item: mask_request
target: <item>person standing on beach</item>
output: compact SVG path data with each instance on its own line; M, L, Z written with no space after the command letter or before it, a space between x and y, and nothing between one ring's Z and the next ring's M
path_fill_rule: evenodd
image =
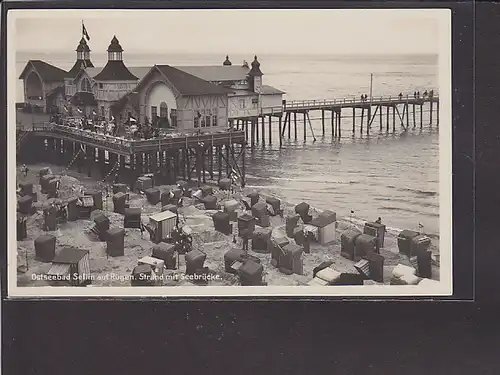
M243 251L248 252L249 241L249 237L248 230L244 229L241 234L243 242Z
M22 164L21 169L21 173L25 176L23 177L27 177L28 171L29 171L27 166L25 165L27 164Z

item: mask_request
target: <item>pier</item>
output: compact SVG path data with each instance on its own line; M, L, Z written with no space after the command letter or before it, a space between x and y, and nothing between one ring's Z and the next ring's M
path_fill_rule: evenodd
M60 165L66 165L68 169L74 165L80 173L85 169L90 177L96 174L104 180L111 179L115 182L125 182L131 184L142 174L153 174L157 183L174 184L179 179L190 181L195 177L200 185L208 179L214 179L214 171L218 171L218 178L237 178L243 188L245 184L245 137L243 131L231 131L207 134L173 136L144 140L131 140L49 123L41 123L18 129L16 147L19 160L27 163L45 161Z
M279 147L283 147L283 139L298 139L299 118L303 127L303 141L307 140L309 128L313 141L317 141L311 121L310 112L320 112L322 127L322 137L326 134L329 121L332 139L340 139L342 135L342 119L352 118L352 136L370 134L374 124L378 125L379 131L392 132L433 125L435 113L435 126L439 127L439 96L412 97L390 96L363 99L347 98L328 100L303 100L283 101L282 106L271 113L247 118L229 119L229 130L210 133L174 134L146 140L130 140L52 123L34 123L30 126L18 126L16 145L18 159L27 162L48 161L58 164L65 163L77 167L79 172L86 168L89 177L97 173L105 180L109 178L117 182L133 183L141 174L153 174L157 180L167 184L172 183L181 178L187 181L194 179L200 184L214 178L214 171L218 171L217 178L235 178L241 186L245 187L245 152L247 145L253 148L257 144L272 144L273 127L278 121ZM424 112L429 114L429 121L424 124ZM266 140L266 124L269 132ZM418 124L416 118L417 110L419 114Z
M342 119L352 118L352 136L357 133L370 135L374 124L378 125L380 132L385 131L394 133L398 130L408 131L411 127L421 129L425 126L439 125L439 95L419 97L401 96L374 97L364 100L353 98L342 98L330 100L303 100L283 101L281 112L267 115L268 123L268 136L269 144L272 144L273 119L278 122L280 148L285 138L298 140L300 124L303 128L303 138L305 143L310 132L314 141L316 139L311 120L316 119L321 119L322 129L322 136L326 136L328 121L330 125L332 138L342 138ZM253 146L260 143L265 144L266 140L265 128L266 116L247 119L239 119L230 123L235 128L244 131L249 144ZM310 112L321 112L321 117L317 118L310 116ZM429 123L424 123L424 112L429 114ZM419 119L417 123L416 112L419 112ZM259 130L259 122L261 122L261 126Z

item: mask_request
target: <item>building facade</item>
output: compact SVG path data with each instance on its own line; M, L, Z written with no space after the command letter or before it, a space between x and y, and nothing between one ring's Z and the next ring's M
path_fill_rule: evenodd
M23 79L24 87L25 106L35 106L45 112L56 112L73 116L84 115L124 123L135 120L141 123L151 123L155 126L176 132L200 131L205 132L219 131L227 128L229 120L254 118L270 114L282 114L282 106L283 92L270 86L263 85L260 64L256 55L250 68L247 63L235 67L230 61L228 55L221 66L174 67L167 65L156 65L152 67L127 67L123 61L123 49L115 35L108 46L108 61L103 68L95 67L91 59L90 48L83 37L76 49L77 54L75 64L68 72L40 60L29 60L19 79Z

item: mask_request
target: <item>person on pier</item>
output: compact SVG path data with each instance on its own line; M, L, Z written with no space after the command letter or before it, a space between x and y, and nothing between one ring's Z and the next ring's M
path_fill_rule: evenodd
M414 91L414 98L417 98L417 93L418 92Z
M421 92L417 91L417 98L420 98L420 93Z
M427 89L425 92L424 90L423 96L424 98L428 96L428 94Z
M400 101L401 99L402 101L403 94L401 93L398 95Z

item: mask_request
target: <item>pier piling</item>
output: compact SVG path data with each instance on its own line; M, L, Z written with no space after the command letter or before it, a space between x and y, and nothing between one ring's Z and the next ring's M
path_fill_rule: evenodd
M433 123L433 101L430 101L430 125L434 124Z
M294 112L294 124L295 136L295 140L297 140L297 112Z
M268 133L269 133L268 138L269 136L269 145L273 144L272 143L272 117L270 114L269 118Z
M322 120L322 134L324 138L325 135L325 110L323 109L321 110Z
M303 138L305 143L306 141L306 137L307 133L306 126L306 120L307 112L304 112L303 115Z
M282 116L278 117L278 127L280 139L280 149L283 145L283 136L281 130L282 130L281 127L281 117Z
M420 129L424 128L423 127L423 106L421 103L420 108Z
M361 116L360 134L363 135L363 131L364 117L364 109L365 111L364 107L362 107Z
M352 110L353 114L352 127L352 133L354 136L355 132L356 116L355 106L354 108L353 106Z
M379 131L381 132L383 128L383 108L380 104L379 109Z
M415 104L413 104L413 128L417 127L416 126L415 113Z

